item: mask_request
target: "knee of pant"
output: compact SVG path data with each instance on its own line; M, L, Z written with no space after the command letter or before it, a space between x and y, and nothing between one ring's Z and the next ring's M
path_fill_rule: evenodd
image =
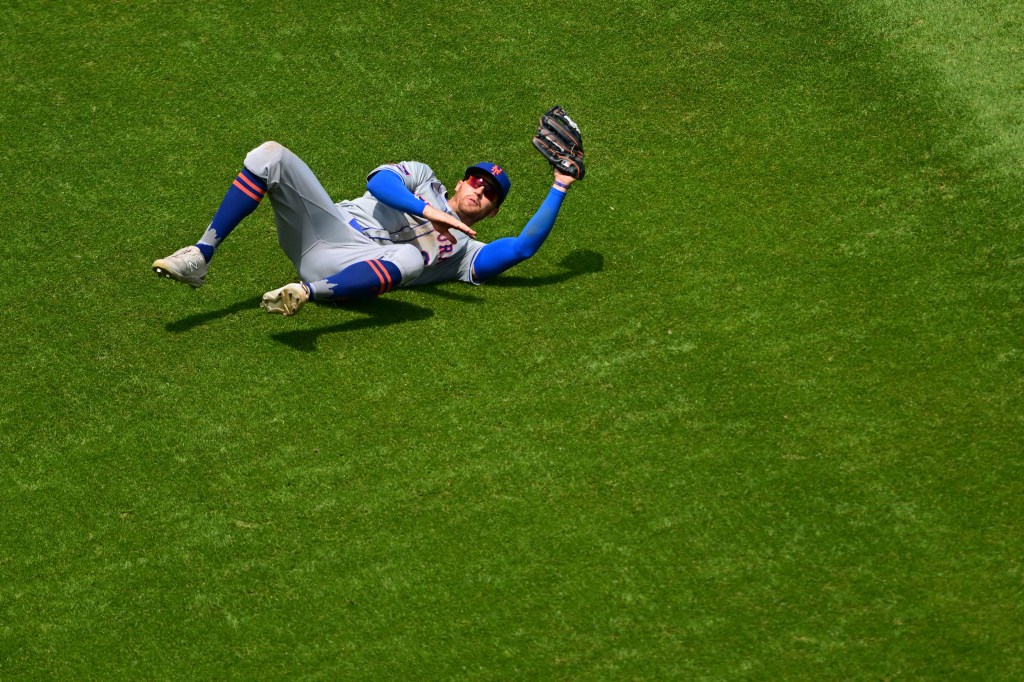
M270 168L280 163L286 149L283 145L275 141L267 141L249 152L246 157L244 163L245 167L255 174L266 179L269 175Z
M403 280L408 280L417 276L423 271L424 267L423 254L414 246L407 244L402 245L397 245L392 252L385 256L385 259L392 262L398 267L401 272Z

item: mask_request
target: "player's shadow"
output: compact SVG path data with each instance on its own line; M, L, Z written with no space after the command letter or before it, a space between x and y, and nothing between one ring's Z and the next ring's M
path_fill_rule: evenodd
M599 272L604 269L604 258L602 254L589 250L577 250L567 255L556 264L565 271L548 275L528 277L524 276L503 274L487 281L486 287L505 287L510 288L543 286L561 283L582 275ZM485 297L470 293L472 289L451 290L440 285L431 285L418 290L432 295L460 302L480 304L486 301Z
M315 350L317 341L322 335L428 319L434 315L432 310L406 302L387 298L379 298L358 302L354 302L333 306L329 304L317 304L365 313L366 317L316 329L282 332L270 335L276 340L297 350L308 352ZM174 333L184 333L209 322L242 312L258 310L262 298L258 296L237 302L222 309L195 314L166 324L167 330Z
M259 307L261 300L261 296L257 296L237 302L223 309L194 314L176 321L167 323L166 328L169 332L182 333L217 319L248 310Z
M403 301L387 298L375 299L330 306L367 313L367 317L357 319L315 329L289 331L272 334L271 338L296 350L304 352L316 351L317 342L320 337L329 334L339 333L428 319L435 314L432 310Z
M272 338L297 350L305 352L315 351L318 339L323 335L428 319L435 314L432 310L403 301L384 297L358 302L352 302L333 307L367 313L366 317L312 330L298 330L273 334ZM579 250L566 255L558 264L564 271L547 275L530 277L513 275L501 275L488 282L488 287L535 287L561 283L582 275L600 272L605 267L603 254L589 250ZM261 297L257 296L234 303L222 309L195 314L166 324L166 330L175 333L183 333L214 320L259 307ZM440 289L436 287L423 288L432 294L469 303L481 303L485 299L468 294Z
M568 254L557 263L564 271L548 275L528 277L524 276L503 274L486 283L488 287L530 287L543 286L562 283L582 275L599 272L604 269L604 257L601 253L590 250L577 250Z

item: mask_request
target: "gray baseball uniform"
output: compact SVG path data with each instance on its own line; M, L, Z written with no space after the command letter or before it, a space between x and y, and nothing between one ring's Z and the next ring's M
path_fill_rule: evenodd
M388 207L368 193L358 199L335 203L306 164L288 149L276 142L266 142L246 155L245 168L266 180L275 216L279 243L305 282L324 279L358 262L376 259L388 260L398 267L402 274L401 287L449 280L471 281L472 260L484 244L454 230L455 244L433 229L429 221ZM379 166L372 172L393 172L403 179L408 189L435 208L453 214L447 203L447 191L428 166L417 161Z
M422 217L408 214L390 207L376 199L369 191L361 197L335 204L343 211L351 215L355 221L354 227L380 245L405 244L414 246L422 255L424 268L418 276L407 279L403 276L401 287L455 280L471 282L472 261L485 244L457 230L451 230L455 243L434 229L429 221ZM391 172L399 176L411 193L435 208L457 217L447 203L448 191L427 164L414 161L377 166L369 175L368 179L378 172Z

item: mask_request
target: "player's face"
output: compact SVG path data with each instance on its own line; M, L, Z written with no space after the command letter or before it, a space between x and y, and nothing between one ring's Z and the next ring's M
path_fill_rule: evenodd
M472 175L465 180L459 182L455 190L455 209L464 220L478 221L496 214L498 210L497 199L499 195L496 188L491 181L484 177Z

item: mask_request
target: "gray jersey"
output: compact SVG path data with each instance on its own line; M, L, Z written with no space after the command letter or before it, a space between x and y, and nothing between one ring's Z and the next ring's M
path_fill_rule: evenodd
M436 231L428 220L420 216L411 215L389 207L368 192L354 200L338 202L337 206L352 216L351 226L381 245L408 244L417 247L424 260L424 270L417 276L402 280L400 286L404 287L453 280L472 282L471 271L473 260L485 244L473 239L457 230L451 230L455 243ZM408 161L376 167L367 178L378 172L392 172L399 176L410 191L436 209L455 215L447 203L448 191L427 165L419 162Z

